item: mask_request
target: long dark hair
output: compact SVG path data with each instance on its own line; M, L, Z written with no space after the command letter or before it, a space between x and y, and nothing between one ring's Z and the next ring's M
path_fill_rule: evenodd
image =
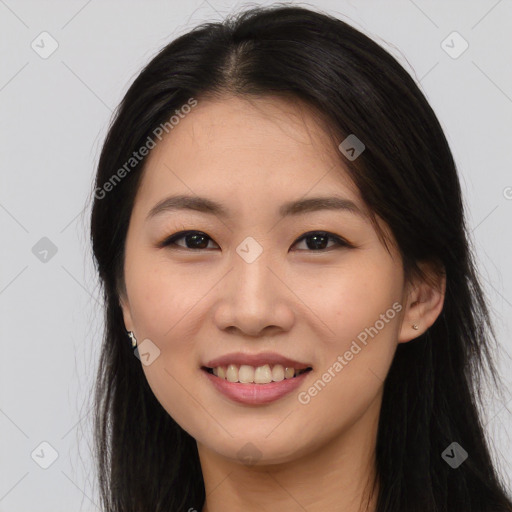
M419 339L399 345L385 383L377 440L378 512L511 512L512 505L492 461L478 410L482 377L490 375L498 386L491 345L496 342L486 301L476 273L456 166L439 121L413 79L387 51L350 25L327 14L292 5L275 4L233 14L222 22L202 24L166 45L138 75L119 106L102 149L96 176L91 222L92 246L105 300L105 327L95 391L95 452L102 504L106 512L165 512L201 510L206 496L195 440L172 419L153 395L126 333L119 298L125 291L123 273L125 238L145 158L127 169L126 162L178 108L190 101L231 94L255 98L271 95L292 97L307 104L325 120L328 132L339 142L352 133L366 145L362 154L353 162L337 151L370 210L390 226L403 259L405 276L427 277L418 264L423 261L435 263L447 280L444 308L435 323ZM457 469L452 468L441 455L455 441L470 455Z

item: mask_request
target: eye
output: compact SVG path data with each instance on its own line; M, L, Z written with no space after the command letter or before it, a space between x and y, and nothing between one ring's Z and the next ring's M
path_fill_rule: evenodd
M198 249L207 249L209 241L215 242L207 235L200 231L183 231L174 234L167 238L157 246L164 247L175 246L193 250ZM294 245L300 242L310 240L306 244L307 249L317 252L322 251L326 249L325 244L330 240L334 241L334 246L343 247L355 247L345 240L338 236L324 231L313 231L305 234L296 241ZM176 241L184 239L186 245L178 244Z
M208 240L212 240L209 236L202 232L198 231L183 231L175 234L169 237L159 244L159 247L175 246L182 247L186 249L203 249L207 248ZM176 243L176 241L181 239L185 239L185 246Z
M334 240L334 245L340 247L355 247L345 240L338 236L324 231L315 231L307 233L297 240L294 245L300 242L310 240L312 241L308 243L306 241L306 247L314 250L317 252L327 249L324 244L330 240Z

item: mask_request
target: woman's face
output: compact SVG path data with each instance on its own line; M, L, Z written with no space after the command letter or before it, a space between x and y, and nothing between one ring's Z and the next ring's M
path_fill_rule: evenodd
M149 155L131 217L126 243L125 276L127 295L122 301L125 326L137 336L144 373L157 399L178 424L196 439L200 446L230 459L275 463L293 460L348 434L357 424L376 426L383 383L400 337L401 309L405 296L402 263L393 246L391 256L380 242L367 216L359 193L346 177L342 161L313 117L303 107L276 99L245 100L231 97L220 101L201 102L181 119ZM228 378L219 389L220 376L209 375L203 367L223 356ZM190 196L190 207L160 208L151 216L154 207L169 197ZM322 201L301 203L318 197L344 199L353 203L353 208L322 208ZM312 367L297 380L282 377L286 367ZM181 230L194 232L164 247L163 242ZM275 383L233 383L228 380L251 380L253 372L261 382L275 377ZM222 212L198 206L203 198L218 205ZM299 207L285 206L298 201ZM336 236L350 244L338 243Z

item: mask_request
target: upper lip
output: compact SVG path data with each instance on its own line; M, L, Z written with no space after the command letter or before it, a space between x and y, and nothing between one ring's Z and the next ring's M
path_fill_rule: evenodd
M256 354L249 354L241 352L237 352L224 355L209 361L203 366L210 368L215 368L221 366L226 366L230 364L241 365L247 365L255 367L262 366L266 364L280 364L285 367L292 367L298 370L311 367L311 364L300 362L295 360L273 352L264 352Z

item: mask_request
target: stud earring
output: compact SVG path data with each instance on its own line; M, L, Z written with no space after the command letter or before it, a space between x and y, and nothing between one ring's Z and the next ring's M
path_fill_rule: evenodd
M413 324L412 327L413 329L418 330L419 328L417 324Z
M132 348L135 348L137 345L137 341L133 332L134 331L129 331L128 334L132 341Z

